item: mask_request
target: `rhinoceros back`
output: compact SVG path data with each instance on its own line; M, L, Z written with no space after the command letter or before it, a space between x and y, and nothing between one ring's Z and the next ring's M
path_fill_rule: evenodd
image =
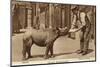
M27 31L24 35L24 39L26 39L32 37L33 43L34 43L39 46L43 47L46 46L47 42L50 42L56 39L57 35L52 29L40 30L36 30L35 29Z

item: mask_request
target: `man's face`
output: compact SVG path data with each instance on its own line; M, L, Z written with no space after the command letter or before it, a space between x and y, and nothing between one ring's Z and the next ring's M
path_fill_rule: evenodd
M75 14L79 13L78 12L78 10L75 10Z
M74 10L73 13L73 14L77 14L78 12L78 10Z

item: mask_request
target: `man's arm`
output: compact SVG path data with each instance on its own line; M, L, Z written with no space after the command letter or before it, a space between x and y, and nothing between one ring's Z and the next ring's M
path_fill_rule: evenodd
M80 18L81 26L77 29L70 29L69 32L76 32L80 30L82 28L84 28L82 27L86 25L85 18L86 14L83 12L80 13Z
M71 27L71 29L75 28L76 20L76 15L73 15Z

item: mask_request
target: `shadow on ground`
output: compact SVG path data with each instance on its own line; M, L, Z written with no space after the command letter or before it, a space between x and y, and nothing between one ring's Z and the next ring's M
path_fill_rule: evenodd
M74 52L62 53L54 54L54 57L65 55L73 54L74 53L78 53L76 51ZM31 59L34 58L43 58L45 56L42 54L40 55L33 55ZM93 49L88 49L88 53L86 54L88 54L94 51Z

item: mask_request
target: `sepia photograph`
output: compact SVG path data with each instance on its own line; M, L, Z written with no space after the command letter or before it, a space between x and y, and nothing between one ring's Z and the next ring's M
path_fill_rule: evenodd
M57 3L41 2L29 1L11 0L11 8L10 6L11 12L11 66L35 65L46 64L64 63L83 62L91 62L96 61L96 6L94 5L73 4L61 3Z

